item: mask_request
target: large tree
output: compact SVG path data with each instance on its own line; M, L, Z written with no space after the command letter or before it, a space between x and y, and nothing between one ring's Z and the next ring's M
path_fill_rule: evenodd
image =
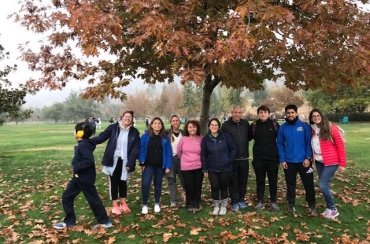
M9 73L16 70L17 66L15 64L14 66L4 65L3 70L0 70L0 127L4 122L7 118L18 120L23 120L31 117L32 111L30 110L22 110L22 105L26 103L25 101L25 97L27 93L27 89L21 85L17 88L13 88L11 80L10 82L6 77L10 74ZM5 51L2 45L0 45L0 59L2 65L5 58L6 59L9 53Z
M89 80L90 86L82 96L101 100L108 94L115 98L126 98L122 88L134 79L139 78L150 84L167 81L172 83L176 77L180 77L182 83L190 81L203 85L203 94L201 110L201 121L205 126L210 106L210 99L213 89L221 82L228 87L240 88L245 87L253 90L262 88L263 81L267 79L275 81L279 78L284 78L286 86L292 90L321 88L327 91L335 91L338 84L357 86L360 77L362 83L369 83L370 77L370 30L369 13L361 10L358 4L370 2L370 0L355 1L339 0L324 1L312 0L155 0L148 1L130 0L72 0L52 0L53 6L46 6L45 2L26 0L22 2L21 10L14 15L21 24L31 30L49 35L45 42L37 52L24 48L23 59L29 63L30 69L41 72L41 79L28 81L27 85L39 88L46 87L53 89L63 88L69 80ZM86 59L95 56L96 60Z

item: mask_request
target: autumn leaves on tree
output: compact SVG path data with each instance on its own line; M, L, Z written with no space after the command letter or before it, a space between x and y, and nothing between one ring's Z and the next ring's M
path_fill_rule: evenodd
M49 37L37 52L23 47L23 59L28 62L30 69L43 73L38 80L29 80L27 85L38 88L44 87L52 89L62 88L72 80L88 80L90 85L82 96L101 100L108 95L114 98L127 98L122 88L136 78L143 79L146 83L173 82L176 77L180 77L182 84L191 81L203 86L201 117L203 122L207 119L210 105L210 96L215 86L221 82L224 86L237 88L245 87L251 90L261 89L264 79L275 80L284 79L286 86L292 90L321 88L326 91L335 91L339 83L354 87L360 84L369 85L370 57L368 53L370 42L370 13L361 10L360 2L338 0L328 1L305 0L300 1L270 0L241 1L221 0L163 0L141 1L134 0L118 1L54 0L52 7L29 1L23 1L20 12L15 14L14 18L27 28L37 32L47 33ZM363 4L369 0L362 0Z

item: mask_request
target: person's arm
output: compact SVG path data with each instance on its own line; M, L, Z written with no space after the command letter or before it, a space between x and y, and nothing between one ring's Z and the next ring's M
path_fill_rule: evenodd
M79 143L76 150L76 153L78 153L82 154L82 160L73 166L73 173L78 173L83 170L90 167L95 163L94 161L93 150L83 143Z
M332 137L334 144L337 149L339 161L339 170L342 174L344 172L346 165L347 162L346 155L345 145L342 137L337 126L333 125L332 126Z
M139 161L139 165L141 166L145 166L145 163L147 151L147 144L148 136L150 135L146 134L145 134L141 137L140 142L140 146Z
M131 151L128 156L128 161L126 165L126 169L127 171L134 170L136 161L138 158L140 151L140 138L139 133L137 129L135 129L134 133L133 131L134 137L134 139ZM135 128L130 128L133 129ZM129 135L130 137L130 134Z
M165 146L166 159L165 166L165 172L168 173L169 173L172 167L172 148L170 139L168 135L166 135L165 140L166 141Z
M229 154L228 156L229 162L233 162L236 155L237 149L236 145L233 139L232 138L229 134L225 133L225 136L227 144L229 150Z
M277 145L279 157L279 160L283 169L287 169L287 165L285 157L285 140L284 133L282 127L280 127L278 131L277 138Z
M312 136L312 131L311 126L304 122L305 128L305 144L306 148L305 149L305 154L306 152L305 158L310 162L312 158L312 154L313 155L311 142Z
M179 142L177 146L177 155L180 160L181 160L182 155L182 151L184 142L184 137L182 137Z
M102 132L97 136L93 137L90 138L90 142L91 141L95 144L100 144L104 142L110 138L111 136L112 130L113 132L113 127L118 125L113 124L111 125L110 125Z
M206 137L205 135L202 139L201 144L201 157L202 169L204 173L207 173L208 172L207 161L207 152L208 154L207 150L206 141Z

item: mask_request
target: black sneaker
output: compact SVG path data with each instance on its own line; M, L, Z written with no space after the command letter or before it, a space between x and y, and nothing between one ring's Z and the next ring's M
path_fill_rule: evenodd
M309 209L309 215L312 216L317 216L318 214L315 206L310 206Z
M296 210L295 205L291 204L289 204L288 209L289 210L287 210L289 214L294 214Z

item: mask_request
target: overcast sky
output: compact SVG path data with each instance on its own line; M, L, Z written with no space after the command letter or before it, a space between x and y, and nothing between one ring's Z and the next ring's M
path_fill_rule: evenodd
M10 74L7 78L14 83L23 83L31 77L36 77L38 75L28 70L26 63L21 61L18 56L22 55L18 49L18 45L29 41L32 47L37 47L40 39L35 33L27 31L25 27L21 27L19 23L15 23L11 20L7 18L9 14L11 14L19 10L19 5L17 4L18 0L8 0L0 9L0 44L4 47L5 51L10 53L8 60L2 60L0 66L0 70L5 64L10 65L17 64L18 70ZM49 106L55 102L60 102L64 101L71 91L78 91L84 89L87 85L80 82L75 82L73 83L69 82L67 86L61 91L55 91L43 90L35 95L26 95L26 107L38 107ZM142 81L137 81L125 88L126 93L132 93L138 89L147 88Z

